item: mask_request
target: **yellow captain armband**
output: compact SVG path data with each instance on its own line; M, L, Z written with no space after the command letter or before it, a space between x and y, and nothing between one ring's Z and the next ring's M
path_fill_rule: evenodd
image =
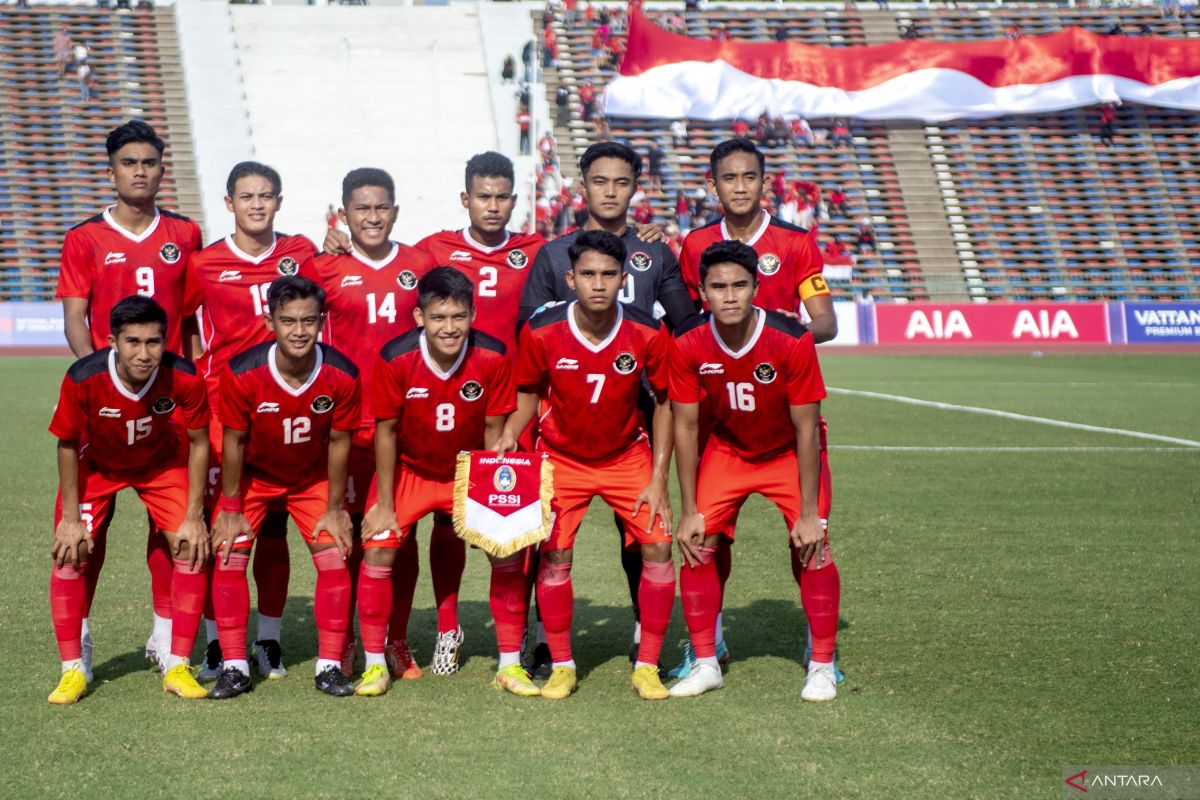
M829 295L830 291L822 275L816 274L800 283L799 288L800 298L802 302L814 296Z

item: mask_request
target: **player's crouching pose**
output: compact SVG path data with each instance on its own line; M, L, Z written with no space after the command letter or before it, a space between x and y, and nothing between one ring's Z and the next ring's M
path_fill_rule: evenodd
M225 666L209 696L217 699L232 698L252 688L246 651L249 593L246 572L255 536L273 500L284 503L310 549L317 572L313 614L318 631L317 688L329 695L352 695L353 687L340 667L349 629L350 576L344 560L351 548L351 527L344 499L351 438L360 421L360 387L357 368L338 350L316 342L325 318L323 289L304 277L284 276L270 284L266 322L276 341L257 345L232 358L221 380L220 415L224 428L222 491L212 533L214 559L213 604Z
M205 586L203 566L209 550L202 512L208 453L207 430L209 411L204 385L192 363L165 349L167 315L163 308L149 297L131 296L115 304L109 316L108 346L74 362L64 379L50 430L58 439L59 493L55 509L54 562L50 585L51 610L62 663L62 678L48 701L54 704L73 704L86 693L92 666L82 660L80 637L87 598L84 576L93 541L105 537L109 512L119 490L133 487L169 543L174 561L170 595L174 611L170 653L163 663L163 689L189 699L201 699L208 693L196 682L188 664L203 607ZM186 426L188 444L185 456L180 421Z
M714 629L721 591L714 559L718 536L733 538L738 512L749 495L758 492L776 504L789 526L791 561L812 636L813 650L802 698L809 701L832 700L837 692L833 665L841 583L818 511L819 447L815 431L825 390L811 334L796 321L752 305L757 286L757 253L745 244L727 240L707 247L700 260L701 294L711 312L677 330L672 356L670 389L674 414L676 455L682 503L677 542L686 563L680 574L682 604L697 662L696 668L671 688L671 696L693 696L722 686L723 680L715 654ZM701 399L711 434L701 458L697 448Z
M541 419L540 448L547 452L555 469L554 521L550 538L543 544L536 591L554 667L541 693L546 699L564 699L577 689L576 669L571 650L573 595L570 573L575 535L593 497L601 496L622 519L627 543L639 542L644 563L639 585L642 634L632 684L643 699L665 699L668 695L658 676L657 664L674 601L675 574L670 551L670 512L666 486L673 432L666 392L670 341L666 328L650 315L617 301L625 276L626 248L619 238L607 231L585 231L571 247L567 281L578 300L536 313L521 332L517 370L518 410L510 417L497 450L514 450L518 433L529 423L542 399L550 406ZM644 373L655 395L653 453L648 445L638 409L638 393Z
M375 697L386 692L390 683L384 648L392 606L391 574L396 555L413 524L429 513L452 514L456 457L461 450L493 449L503 430L505 419L516 407L511 367L502 342L470 327L475 317L472 282L456 268L441 265L421 277L417 284L418 306L413 315L419 327L386 343L375 368L371 402L376 419L376 481L370 488L363 528L365 554L359 577L359 622L367 666L356 693ZM521 695L539 694L518 663L526 611L521 552L505 559L493 559L491 603L501 657L495 685Z

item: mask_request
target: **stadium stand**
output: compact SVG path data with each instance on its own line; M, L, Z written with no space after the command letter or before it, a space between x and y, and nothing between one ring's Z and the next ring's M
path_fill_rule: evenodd
M109 129L133 116L146 120L167 142L168 169L161 193L162 206L196 217L199 211L182 78L178 65L173 12L170 8L120 12L81 6L37 6L16 11L6 8L0 15L0 58L4 68L0 84L0 223L0 300L52 300L57 279L60 244L66 229L98 212L112 197L105 170L104 141ZM62 64L53 59L53 38L64 23L75 42L86 42L97 95L91 102L81 102L79 83L73 72L62 78Z

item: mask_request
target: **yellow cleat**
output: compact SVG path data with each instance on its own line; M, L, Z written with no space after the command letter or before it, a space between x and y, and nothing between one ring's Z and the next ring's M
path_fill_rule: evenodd
M82 668L72 668L63 672L57 687L48 697L49 704L66 705L75 703L86 694L88 684Z
M660 680L657 666L650 664L645 664L632 671L632 686L643 700L664 700L670 698L670 693Z
M184 662L172 668L165 673L162 684L164 692L172 693L186 699L193 700L204 699L208 698L208 692L196 680L196 671Z
M493 688L500 689L521 697L539 696L543 692L531 680L521 665L519 663L510 665L501 669L497 672L493 682Z
M380 696L386 693L390 685L390 675L386 666L377 664L369 667L365 670L359 683L355 689L355 694L359 696Z
M576 670L569 667L554 667L550 677L546 684L542 687L541 696L551 700L564 700L577 690Z

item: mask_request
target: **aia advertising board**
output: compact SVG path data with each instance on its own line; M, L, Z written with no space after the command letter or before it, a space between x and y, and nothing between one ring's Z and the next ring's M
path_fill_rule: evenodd
M1106 343L1110 342L1108 318L1105 303L993 304L877 304L874 308L876 342L880 344L913 344L922 345L955 344Z

